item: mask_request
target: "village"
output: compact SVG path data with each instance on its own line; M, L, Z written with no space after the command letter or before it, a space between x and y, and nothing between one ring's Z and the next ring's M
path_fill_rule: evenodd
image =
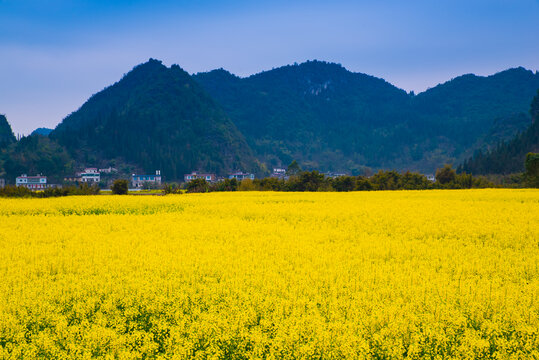
M23 173L14 180L17 187L24 187L34 191L38 191L53 188L60 188L66 185L78 185L82 184L95 185L105 188L110 188L114 181L122 177L114 175L119 171L115 168L111 167L105 168L98 168L90 167L78 172L71 176L65 176L62 184L54 183L50 183L47 176L43 174L39 174L32 176ZM240 171L232 172L226 177L219 177L214 173L194 171L184 175L183 179L185 183L198 179L203 179L209 183L214 183L222 181L226 179L235 179L239 181L246 179L254 180L256 176L252 173L247 173ZM135 191L145 189L156 189L161 188L164 182L160 170L156 170L154 174L132 174L130 178L130 190ZM282 179L286 178L286 169L274 169L272 176ZM0 189L7 185L5 179L0 178Z
M115 167L101 168L89 167L64 178L62 183L50 183L46 175L42 174L31 176L23 173L14 180L17 187L24 187L34 191L38 191L53 188L60 188L67 185L78 185L83 184L99 186L104 189L109 189L115 180L122 178L118 175L118 171ZM202 179L211 184L221 182L227 179L241 181L248 179L255 180L255 174L238 171L230 173L225 177L216 175L215 173L196 171L184 175L183 182L188 183L194 180ZM154 174L132 174L130 178L130 191L137 191L145 189L160 189L164 183L160 170L156 170ZM289 176L286 168L273 168L272 172L269 177L281 180L288 180ZM331 178L335 178L349 175L345 173L333 172L321 173L326 177ZM5 179L0 178L0 189L7 185ZM426 175L430 181L434 181L434 175Z

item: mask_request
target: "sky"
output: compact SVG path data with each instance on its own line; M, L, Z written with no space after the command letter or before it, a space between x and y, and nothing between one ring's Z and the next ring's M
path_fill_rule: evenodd
M419 92L462 74L488 75L513 67L521 66L534 71L539 70L539 0L340 0L326 1L262 0L132 1L26 0L0 0L0 114L5 114L16 134L28 134L37 127L54 127L66 116L80 107L90 96L117 81L136 65L152 58L162 60L165 65L177 64L192 74L222 67L239 76L246 76L283 65L315 59L339 63L350 70L380 77L405 90Z

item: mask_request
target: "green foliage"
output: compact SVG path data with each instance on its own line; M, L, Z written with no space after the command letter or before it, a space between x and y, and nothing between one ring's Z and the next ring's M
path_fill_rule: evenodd
M69 174L73 172L74 163L68 152L60 145L55 141L47 137L39 135L33 135L22 138L18 141L9 145L4 154L0 154L0 158L4 158L3 167L9 180L13 182L16 177L24 173L29 174L43 174L47 176L50 182L60 182L64 175Z
M453 169L449 167L450 171L455 175L451 181L442 183L438 182L434 183L430 181L422 174L410 172L400 173L396 171L380 171L370 178L359 176L342 176L334 178L326 177L316 171L306 171L291 177L287 180L281 180L274 178L265 178L252 180L248 179L238 182L234 180L226 180L212 184L208 184L202 179L194 180L186 184L187 192L239 191L297 191L301 192L332 191L344 192L351 191L394 190L416 190L439 189L461 189L495 187L493 183L484 178L473 176L469 174L455 174Z
M234 179L226 179L224 180L210 185L210 191L237 191L239 186L239 183L237 179L233 178Z
M185 187L187 192L190 193L200 193L207 192L210 190L210 186L206 180L201 178L196 178L198 179L194 179L187 183Z
M7 186L0 189L0 197L31 198L43 198L80 195L98 195L100 191L99 187L96 185L90 186L87 184L81 184L78 186L56 187L52 188L48 188L42 191L33 191L25 187Z
M302 170L297 161L295 160L293 160L288 166L286 172L287 175L292 176L299 174Z
M452 167L451 165L447 164L441 169L437 169L435 177L437 182L443 185L450 183L455 181L456 176L456 172Z
M111 188L113 194L118 195L127 195L128 193L128 181L124 179L119 179L114 181L113 185Z
M539 153L528 153L526 157L525 164L526 171L525 176L527 185L534 187L539 187Z
M249 147L241 134L219 106L190 76L177 65L168 68L155 59L136 67L118 82L93 96L77 111L68 116L50 135L68 148L77 160L84 163L89 154L95 154L98 159L122 158L128 163L137 165L146 171L153 171L159 168L170 179L180 179L186 173L198 168L217 173L223 173L232 169L258 170L258 165Z
M291 177L287 184L289 191L317 191L322 188L326 181L325 177L317 171L313 171L311 172L303 172L297 177Z
M400 178L400 174L396 171L380 171L376 174L372 176L370 180L375 190L395 190L399 189Z
M8 185L3 188L0 188L0 197L12 197L19 198L30 197L34 197L36 193L25 187L18 187L16 186Z

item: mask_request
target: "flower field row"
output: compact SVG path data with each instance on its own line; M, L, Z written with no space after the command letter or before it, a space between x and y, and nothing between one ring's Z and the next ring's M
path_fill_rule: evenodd
M44 199L0 199L0 359L83 359L88 358L155 359L429 359L436 358L479 359L484 358L539 359L539 190L492 190L323 193L240 192L165 196L93 196Z

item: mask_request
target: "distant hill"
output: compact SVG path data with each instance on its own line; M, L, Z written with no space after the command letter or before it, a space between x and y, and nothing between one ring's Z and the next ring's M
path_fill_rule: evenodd
M37 135L48 136L53 130L54 129L45 128L41 127L34 130L31 134L32 135Z
M464 75L414 96L378 78L348 71L340 65L317 61L312 61L297 65L286 66L244 78L237 77L222 69L196 74L195 78L225 109L260 159L271 165L286 164L295 158L306 167L361 172L361 167L407 169L431 172L445 162L454 162L464 159L478 149L488 147L502 140L510 138L527 126L531 120L517 116L527 111L528 105L539 86L539 75L522 68L512 69L487 77ZM515 123L499 119L516 119Z
M12 131L12 129L5 116L6 115L0 115L0 151L8 145L16 141L16 139Z
M539 90L531 105L530 113L533 119L533 121L526 130L514 137L512 140L500 143L497 147L488 152L479 151L472 157L463 162L458 171L476 174L508 174L522 172L524 171L524 161L525 157L528 152L539 152Z
M65 174L69 174L73 172L75 168L75 163L65 148L60 145L55 141L45 136L39 135L32 135L21 138L19 141L13 143L8 147L4 157L3 167L7 175L9 182L14 183L15 177L25 173L30 175L41 174L48 176L49 183L59 183Z
M227 171L236 170L254 171L258 169L258 164L244 138L222 109L191 76L176 65L168 68L159 61L153 59L136 67L115 84L92 96L81 108L64 119L49 136L67 148L77 161L85 163L97 162L101 159L120 157L150 173L159 168L167 179L182 179L184 173L194 170L203 170L223 174Z

